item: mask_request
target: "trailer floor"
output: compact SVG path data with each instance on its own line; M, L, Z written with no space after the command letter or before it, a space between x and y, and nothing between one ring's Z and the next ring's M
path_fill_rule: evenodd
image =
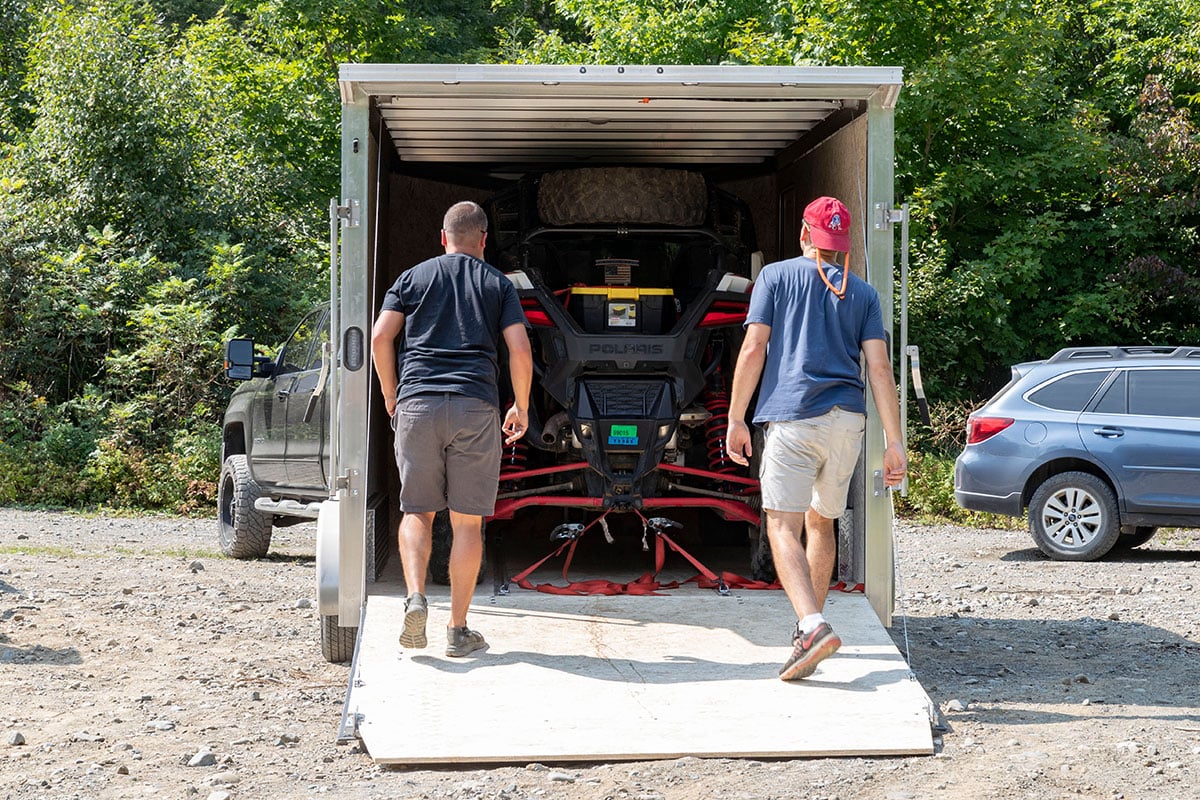
M429 648L405 651L397 644L403 615L403 584L373 584L366 607L347 709L368 752L377 762L410 765L644 760L684 756L789 757L932 754L930 702L862 594L831 593L825 614L844 641L840 651L821 664L810 679L785 684L776 673L790 651L786 630L795 618L782 591L733 591L728 597L689 585L664 596L562 596L513 588L509 595L493 595L486 584L478 589L469 622L488 637L489 649L458 659L444 656L444 629L450 609L446 587L429 587Z

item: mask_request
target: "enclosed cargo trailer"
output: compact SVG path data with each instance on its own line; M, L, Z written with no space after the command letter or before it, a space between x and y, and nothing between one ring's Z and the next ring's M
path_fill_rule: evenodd
M495 201L523 182L572 168L677 170L701 176L711 191L736 199L749 218L757 248L745 277L752 280L759 266L798 254L799 210L816 195L836 195L850 207L855 226L851 265L880 293L886 328L892 330L895 211L893 211L893 110L901 87L901 69L874 67L343 65L340 77L342 124L342 197L331 205L331 325L334 354L331 387L331 499L322 505L318 527L317 581L325 652L347 656L364 639L365 606L391 546L397 521L392 433L374 380L366 342L383 294L403 270L441 252L437 240L442 214L454 201L474 200L495 209ZM838 521L837 582L861 589L881 626L890 626L894 609L892 504L879 474L885 437L869 397L865 444L844 517ZM666 327L654 290L642 296L617 287L580 287L570 302L611 333L626 325L635 353L639 336L663 333L635 326L615 297L646 304L635 324ZM735 497L696 501L729 521L755 507ZM596 513L613 505L652 509L673 501L636 494L598 500ZM498 515L520 515L525 504L517 498L498 506ZM707 287L714 292L747 291L729 282ZM637 442L635 426L613 427ZM624 353L608 353L619 370ZM501 238L493 215L493 238Z

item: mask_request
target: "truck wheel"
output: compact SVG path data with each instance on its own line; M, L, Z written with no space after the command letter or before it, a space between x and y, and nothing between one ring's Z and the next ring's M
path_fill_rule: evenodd
M1052 559L1068 561L1089 561L1101 558L1116 544L1120 531L1116 499L1110 487L1101 479L1089 473L1073 471L1054 475L1040 485L1031 499L1028 511L1028 521L1031 534L1039 549Z
M703 176L696 172L659 168L587 168L547 173L541 178L537 198L538 212L544 223L555 226L604 223L662 224L685 227L695 227L704 223L707 209L707 188Z
M272 517L255 509L254 502L260 495L260 490L250 472L246 455L232 455L225 460L220 477L218 503L218 526L221 551L227 556L241 559L258 558L267 555L272 534Z
M326 661L333 663L343 663L352 659L358 631L358 627L342 627L338 625L338 615L321 615L321 626L320 633L322 654Z
M441 511L435 516L433 526L432 548L428 568L428 579L439 585L450 585L449 563L453 537L448 511ZM477 583L482 581L486 573L487 562L486 553L486 519L483 524L484 553L481 561Z

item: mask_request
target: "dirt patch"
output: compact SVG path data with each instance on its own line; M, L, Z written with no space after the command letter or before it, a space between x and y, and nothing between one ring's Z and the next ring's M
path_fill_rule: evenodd
M932 757L771 761L687 758L658 762L423 770L378 767L357 746L334 743L349 669L325 663L318 652L312 526L276 530L270 558L246 563L218 556L214 522L190 519L93 517L0 509L0 794L7 798L199 797L204 798L499 798L656 800L660 798L1194 798L1200 795L1200 613L1197 589L1200 531L1164 531L1148 544L1095 564L1046 561L1023 532L901 525L898 531L898 616L891 634L943 716Z

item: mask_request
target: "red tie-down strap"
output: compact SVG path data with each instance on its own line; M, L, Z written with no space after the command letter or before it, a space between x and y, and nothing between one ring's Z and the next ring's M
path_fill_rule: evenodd
M760 590L773 590L782 588L777 580L770 582L751 579L729 572L715 573L689 553L663 531L655 530L655 563L653 573L648 572L633 581L624 584L601 579L582 581L569 581L568 570L578 542L588 530L603 519L610 512L606 511L577 534L535 563L512 578L512 582L524 589L559 595L649 595L660 596L660 590L676 589L681 585L678 581L662 582L656 580L665 563L667 546L681 555L698 570L698 574L682 583L695 582L699 588L714 589L724 593L731 589ZM567 552L562 572L565 587L547 583L534 585L527 578L546 562L564 552ZM650 522L639 512L635 512L648 528Z

